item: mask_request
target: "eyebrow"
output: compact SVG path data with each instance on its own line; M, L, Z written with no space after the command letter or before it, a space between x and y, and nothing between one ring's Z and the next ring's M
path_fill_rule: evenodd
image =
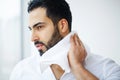
M35 24L32 26L32 28L34 28L38 25L41 24L45 24L45 22L39 22ZM31 28L30 26L27 27L31 30Z

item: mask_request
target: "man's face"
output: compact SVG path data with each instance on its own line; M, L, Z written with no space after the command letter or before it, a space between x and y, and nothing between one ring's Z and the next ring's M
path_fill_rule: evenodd
M62 37L59 33L58 26L55 27L53 24L52 20L46 16L46 9L44 8L37 8L33 10L32 10L29 15L29 27L32 33L31 38L31 39L34 43L38 50L39 50L41 56L44 52L45 52L50 48L56 44L56 43L62 39Z

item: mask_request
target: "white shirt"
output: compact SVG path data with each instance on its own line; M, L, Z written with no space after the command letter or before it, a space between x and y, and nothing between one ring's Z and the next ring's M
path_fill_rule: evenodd
M69 38L70 40L70 35L74 34L72 33L71 33L67 36L57 44L45 53L44 53L42 57L39 56L39 54L37 54L25 59L17 64L12 73L10 77L10 80L56 80L54 75L50 67L48 67L52 64L56 64L60 65L63 70L65 70L65 72L62 76L60 80L76 80L74 76L70 71L69 65L67 59L67 52L69 49L70 45ZM100 79L98 80L120 80L120 66L113 61L113 60L106 58L103 57L98 55L92 54L91 55L90 51L86 48L88 54L85 60L85 62L84 67L98 78Z

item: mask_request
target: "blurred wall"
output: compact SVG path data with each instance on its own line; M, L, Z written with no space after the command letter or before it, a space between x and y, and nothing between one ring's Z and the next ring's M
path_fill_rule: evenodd
M118 63L120 64L120 0L67 0L69 3L71 7L73 18L73 30L76 30L79 34L79 35L83 42L87 44L90 48L93 53L98 54L109 57L113 59Z
M20 61L21 57L21 33L20 18L20 0L0 0L0 80L8 80L9 78L9 76L13 68L18 61Z

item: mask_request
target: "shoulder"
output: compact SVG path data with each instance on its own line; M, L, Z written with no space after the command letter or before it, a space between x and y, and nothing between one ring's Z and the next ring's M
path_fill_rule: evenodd
M36 57L37 56L31 56L29 57L24 59L17 63L15 67L25 67L31 65L34 61L35 63Z
M95 54L91 54L87 57L86 62L88 65L90 62L91 66L93 64L100 64L107 65L105 64L110 65L114 64L118 65L113 59L99 55Z
M17 63L12 72L10 78L10 80L16 80L26 71L29 71L30 68L33 67L34 63L36 62L35 59L36 61L36 56L31 56L29 57L24 59L18 63ZM17 79L15 79L16 77Z
M86 60L86 68L92 72L96 75L100 77L102 78L100 79L105 79L105 80L109 78L110 79L115 80L120 79L120 65L118 64L113 60L109 58L94 54L90 54L88 58Z

